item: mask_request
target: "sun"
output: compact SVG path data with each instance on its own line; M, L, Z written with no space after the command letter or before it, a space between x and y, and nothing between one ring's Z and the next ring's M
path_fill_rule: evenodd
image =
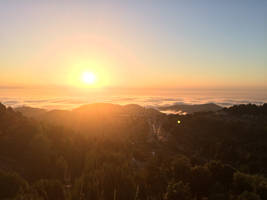
M82 80L84 83L92 85L93 84L96 82L96 77L94 73L90 72L84 72L82 75Z

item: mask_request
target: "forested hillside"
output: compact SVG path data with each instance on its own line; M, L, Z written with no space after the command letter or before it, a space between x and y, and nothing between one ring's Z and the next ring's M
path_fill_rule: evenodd
M33 200L196 200L267 200L267 103L261 106L251 105L241 105L223 109L215 112L202 112L185 115L165 115L153 109L149 109L136 105L93 104L83 106L71 111L58 110L54 111L33 110L23 109L15 111L0 104L0 199Z

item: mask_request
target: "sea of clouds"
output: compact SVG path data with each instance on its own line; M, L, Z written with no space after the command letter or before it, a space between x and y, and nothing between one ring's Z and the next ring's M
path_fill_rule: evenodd
M234 93L218 92L214 93L210 92L209 93L201 92L190 92L184 93L180 92L174 93L173 92L169 94L167 92L163 95L129 95L125 94L121 95L106 95L96 94L80 96L57 96L55 95L47 97L40 97L22 96L24 95L16 96L12 96L4 95L0 93L0 102L7 106L16 107L26 106L42 108L50 110L57 109L73 109L85 104L96 103L106 103L123 104L121 105L130 104L138 104L142 106L151 107L155 107L164 105L183 104L195 104L214 103L221 106L226 107L233 105L240 104L246 104L251 103L261 105L259 104L267 103L267 95L264 93L255 94L247 93Z

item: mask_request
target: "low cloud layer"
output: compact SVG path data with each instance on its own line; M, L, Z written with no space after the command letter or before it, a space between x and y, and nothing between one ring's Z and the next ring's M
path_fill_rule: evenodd
M188 95L183 97L177 96L173 96L168 97L164 96L127 96L118 96L96 97L98 96L90 97L68 97L46 98L21 98L11 97L13 98L5 97L0 97L0 101L7 106L15 107L26 106L34 107L43 108L50 110L55 109L72 109L80 106L81 105L100 102L108 103L121 104L138 104L143 106L152 107L160 106L164 105L183 104L194 104L215 103L221 106L227 107L232 105L239 104L248 104L246 103L262 104L267 102L267 97L264 98L260 97L256 97L244 99L244 97L238 96L229 97L225 98L224 95L220 96L212 96L212 95L204 97L192 95Z

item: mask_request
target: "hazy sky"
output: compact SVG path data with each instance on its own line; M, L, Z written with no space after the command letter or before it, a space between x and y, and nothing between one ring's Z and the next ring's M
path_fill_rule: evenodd
M267 1L261 0L194 0L134 0L130 1L124 0L95 1L85 0L66 1L60 0L38 0L0 0L0 85L7 86L60 85L81 86L80 78L85 71L94 73L99 81L99 85L107 87L168 88L267 88Z

